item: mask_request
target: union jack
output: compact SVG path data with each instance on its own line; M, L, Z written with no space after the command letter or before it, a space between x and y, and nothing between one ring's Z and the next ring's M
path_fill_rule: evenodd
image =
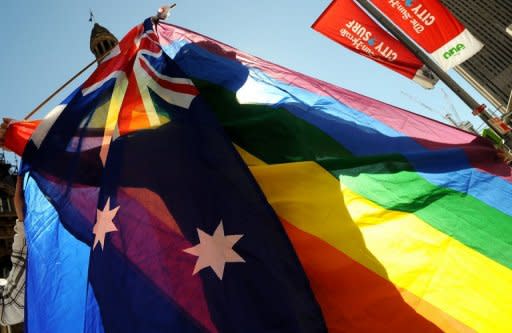
M157 33L153 31L151 19L147 19L144 23L131 30L126 36L98 65L97 69L81 87L82 96L85 97L101 90L114 81L114 86L106 112L101 118L106 119L100 127L104 129L102 134L100 155L101 161L105 165L110 143L119 137L138 130L158 127L170 121L169 117L158 113L151 97L150 91L172 105L188 110L194 98L198 95L198 91L191 80L185 77L174 62L164 53L160 45ZM32 137L32 141L39 146L53 124L67 105L60 105L49 113Z
M190 79L176 75L176 65L170 66L167 62L171 61L163 51L160 45L157 33L152 30L152 22L149 18L143 24L136 27L120 42L107 58L100 63L98 69L83 85L82 94L85 96L95 91L111 79L115 79L115 85L108 110L100 155L103 165L105 162L110 142L120 136L137 130L158 127L170 120L159 116L150 95L150 89L169 104L188 109L194 97L198 95L198 91Z

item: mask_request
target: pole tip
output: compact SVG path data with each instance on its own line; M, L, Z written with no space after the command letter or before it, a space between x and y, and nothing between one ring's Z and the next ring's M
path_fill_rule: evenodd
M156 15L155 14L156 19L161 20L166 20L170 15L171 9L173 9L176 5L176 3L174 3L170 5L166 5L159 8Z

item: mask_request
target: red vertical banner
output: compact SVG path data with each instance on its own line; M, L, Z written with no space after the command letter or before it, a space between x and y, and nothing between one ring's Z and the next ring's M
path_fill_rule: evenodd
M358 6L351 0L335 0L330 4L313 25L313 29L351 50L361 55L369 58L415 81L426 88L433 88L437 80L416 56L397 40L383 29Z
M478 52L484 45L472 35L453 15L439 0L372 0L373 4L385 15L399 27L413 40L428 52L431 56L439 65L445 71L460 64Z

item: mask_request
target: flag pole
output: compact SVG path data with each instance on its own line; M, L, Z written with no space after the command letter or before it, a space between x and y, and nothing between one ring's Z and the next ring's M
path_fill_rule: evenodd
M354 0L360 5L376 20L388 30L393 35L400 41L412 52L430 69L472 110L473 115L480 117L484 123L492 129L503 139L508 147L512 149L512 135L511 128L503 122L495 124L492 116L487 110L485 105L479 103L470 95L454 80L431 59L428 55L397 27L371 3L366 0Z
M50 95L38 105L29 113L24 117L24 120L28 120L54 97L59 93L67 86L88 69L95 63L98 61L94 60L92 62L88 64L81 70L72 77Z
M67 81L60 87L51 94L43 101L38 105L29 113L24 117L24 120L28 120L54 97L59 93L67 86L82 74L88 69L95 63L100 63L105 57L109 55L112 50L110 50L98 59L92 61ZM158 12L154 19L157 24L160 19L166 19L169 15L171 10L176 7L176 3L166 6L161 7ZM90 8L90 15L89 22L95 22L94 14Z
M72 77L56 90L51 94L43 101L38 105L29 113L24 117L24 120L28 120L54 97L59 93L67 86L86 71L88 69L93 65L96 63L99 63L109 55L113 49L111 49L99 58L92 61L83 68Z
M100 63L104 59L111 53L112 49L110 49L104 54L100 57L92 61L57 89L38 105L29 113L24 117L24 120L28 120L54 97L59 93L72 82L81 75L87 70L95 63ZM89 22L96 23L94 15L91 8L89 11Z

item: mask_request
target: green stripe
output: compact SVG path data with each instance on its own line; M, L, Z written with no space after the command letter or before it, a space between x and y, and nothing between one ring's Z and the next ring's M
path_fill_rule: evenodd
M341 177L343 182L351 189L386 209L413 213L433 227L507 267L512 269L512 217L505 214L468 195L434 185L416 173L410 163L402 155L392 154L360 158L354 156L340 144L316 127L282 109L275 109L267 106L238 104L235 94L220 87L198 81L196 84L220 120L232 141L257 157L270 164L303 161L315 161L336 177Z

